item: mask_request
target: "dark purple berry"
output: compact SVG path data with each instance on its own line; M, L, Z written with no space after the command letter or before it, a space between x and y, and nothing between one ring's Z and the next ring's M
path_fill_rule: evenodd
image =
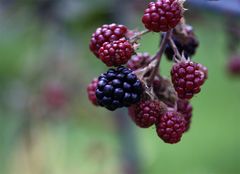
M99 77L99 82L98 86L96 90L96 95L98 103L110 110L114 110L123 106L127 107L140 101L143 89L141 83L138 79L136 75L129 69L124 67L119 67L116 69L110 69L110 70Z

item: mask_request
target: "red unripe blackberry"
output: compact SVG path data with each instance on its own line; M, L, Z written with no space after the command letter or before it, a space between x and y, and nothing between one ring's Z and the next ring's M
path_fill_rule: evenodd
M102 61L108 66L110 67L113 66L119 66L127 63L127 62L131 57L134 52L134 50L130 42L124 38L121 38L121 39L111 42L105 42L99 50L99 56Z
M186 128L186 122L184 118L185 117L182 117L180 113L175 111L171 111L169 110L162 116L161 116L159 121L156 125L156 130L158 135L164 142L172 144L179 142L181 139L182 135L184 132Z
M179 63L175 63L172 68L171 72L172 82L177 93L179 98L182 99L191 99L193 96L201 91L201 88L200 88L204 83L206 79L206 72L204 72L200 65L200 64L190 61L180 61Z
M98 28L97 29L92 35L91 40L89 46L91 51L98 57L99 57L98 52L100 48L103 44L105 42L111 42L119 39L125 36L128 30L126 26L114 24L110 24L108 25L106 24Z
M129 114L132 119L135 123L137 125L142 128L147 128L155 124L163 113L164 112L160 102L157 100L143 100L136 104L135 104L128 108Z
M98 106L98 104L96 96L96 90L98 82L98 79L96 78L94 78L92 82L88 85L87 90L89 100L91 101L93 105Z
M240 75L240 56L232 56L234 57L230 58L229 63L228 61L227 68L228 72L232 74L233 75Z
M193 108L189 101L187 100L181 100L181 99L177 101L177 111L182 114L182 115L184 118L186 122L186 128L185 132L189 130L191 122L192 116L192 112Z
M176 26L180 21L183 15L183 10L182 1L178 0L158 0L155 2L150 2L147 9L144 12L144 14L142 18L142 21L147 29L151 31L158 32L164 32L168 31Z
M137 54L132 56L130 60L127 63L127 67L131 69L132 70L136 70L142 67L143 67L149 63L150 63L151 59L151 56L147 53L139 53Z

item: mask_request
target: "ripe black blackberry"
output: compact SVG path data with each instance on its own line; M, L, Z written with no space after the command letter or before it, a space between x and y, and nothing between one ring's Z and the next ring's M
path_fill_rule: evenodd
M121 38L121 39L111 42L105 42L99 50L98 52L99 54L100 59L108 66L110 67L113 66L118 66L126 64L131 57L134 52L133 46L132 45L129 41L124 38Z
M162 114L165 112L163 106L161 106L161 102L157 100L142 100L138 103L133 105L128 109L129 113L130 116L135 123L137 125L142 128L147 128L157 123L157 122Z
M98 28L97 29L92 35L91 40L89 46L91 51L98 57L100 57L99 56L98 52L100 48L103 44L105 42L111 42L119 39L126 36L128 30L126 26L122 25L114 24L115 23L107 25L108 24L106 24Z
M186 128L186 122L183 116L178 112L168 110L170 111L166 112L163 116L161 116L159 121L156 125L156 130L158 135L164 142L172 144L176 143L180 141L183 133L185 132Z
M151 62L151 56L147 53L139 53L137 54L132 56L130 60L127 63L127 67L131 69L132 70L136 70L142 67L143 67Z
M143 89L140 80L138 80L137 76L129 69L125 67L121 66L116 69L110 69L105 73L101 75L98 79L98 85L96 91L96 95L99 105L103 106L112 111L123 106L128 107L140 101Z

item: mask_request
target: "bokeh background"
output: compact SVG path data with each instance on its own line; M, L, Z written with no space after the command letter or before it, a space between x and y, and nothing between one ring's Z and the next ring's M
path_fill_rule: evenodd
M194 60L203 64L209 68L209 78L202 90L192 101L194 107L192 127L179 144L173 145L165 144L157 137L154 128L146 129L137 128L128 117L125 110L118 111L113 113L91 105L87 98L86 87L91 80L107 69L104 65L91 54L88 48L90 38L95 29L105 23L122 23L133 29L142 29L141 16L148 1L143 0L2 0L0 4L0 174L7 174L122 174L160 174L240 174L240 135L240 76L236 77L231 76L226 70L226 65L231 55L239 51L240 46L237 42L237 37L232 37L233 31L239 31L240 16L237 9L240 9L240 1L235 1L235 5L226 9L222 8L223 1L194 1L187 1L186 21L193 26L200 41L200 46ZM153 55L158 49L159 35L150 33L142 38L139 51L147 51ZM161 73L169 77L170 62L164 59L161 65ZM223 2L228 3L234 2L229 0ZM236 47L233 52L232 47Z

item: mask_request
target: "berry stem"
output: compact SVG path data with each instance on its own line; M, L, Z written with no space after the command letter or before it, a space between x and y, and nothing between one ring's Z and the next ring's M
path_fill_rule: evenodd
M183 17L180 22L175 28L176 33L179 33L185 36L186 38L188 34L187 35L186 26L186 22L184 17Z
M173 37L169 37L170 46L171 46L173 50L175 55L174 56L174 60L177 61L182 59L182 57L178 50L178 49L172 38Z
M134 73L135 74L137 75L139 79L143 79L144 75L155 67L156 61L156 60L152 58L152 61L146 66L142 68L135 70Z
M137 40L142 39L140 38L151 31L148 30L144 30L140 32L138 32L133 36L129 38L129 39L131 43L135 43Z
M155 76L159 69L160 62L162 57L162 55L165 49L165 46L168 40L172 33L172 30L169 31L165 34L161 43L160 48L156 55L153 58L154 61L156 58L156 64L149 77L149 84L151 84Z

